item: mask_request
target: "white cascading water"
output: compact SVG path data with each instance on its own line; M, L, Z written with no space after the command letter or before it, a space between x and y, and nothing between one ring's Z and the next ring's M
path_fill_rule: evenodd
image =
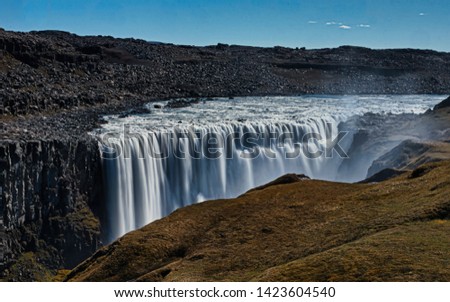
M328 120L311 120L303 124L231 124L203 127L176 128L166 132L141 134L133 133L126 139L119 142L120 148L114 149L104 146L103 152L108 152L111 158L103 161L107 186L108 216L114 224L110 226L110 238L116 238L130 231L141 227L150 222L167 215L178 208L205 200L235 197L256 186L264 184L286 173L303 173L313 178L333 180L342 158L336 154L331 158L320 157L312 158L314 152L326 150L326 140L309 140L308 151L303 149L302 137L308 133L317 133L330 138L337 137L337 122ZM232 137L252 139L254 149L248 148L239 140ZM268 137L277 138L289 132L291 136L282 143ZM216 140L213 146L206 146L207 138ZM258 150L254 158L249 158L254 150ZM294 158L288 158L287 153Z
M343 97L337 102L335 97L322 97L315 108L316 115L311 113L311 100L306 97L297 97L297 99L287 98L277 100L277 107L283 106L284 112L267 113L267 109L274 98L265 98L269 104L263 104L260 111L255 110L255 100L259 106L264 98L242 99L238 105L247 107L244 118L236 119L236 112L231 116L224 114L230 102L223 99L187 109L160 110L148 115L131 116L123 120L115 116L107 118L108 123L104 129L118 131L125 123L136 127L127 129L113 139L103 136L101 147L105 179L108 223L107 240L111 241L129 232L167 215L178 208L206 200L236 197L252 188L266 183L286 173L307 174L310 178L345 181L345 177L338 178L337 171L343 159L335 150L330 158L324 155L312 158L315 151L332 150L332 141L337 137L339 123L352 115L380 111L370 106L363 110L348 110L354 100ZM396 113L409 112L423 112L436 102L435 98L419 106L407 96L407 105L402 111L388 98L386 104L390 104ZM351 133L338 143L346 152L351 145L352 137ZM320 135L306 141L304 134ZM306 103L308 111L299 108ZM296 120L289 121L295 115Z

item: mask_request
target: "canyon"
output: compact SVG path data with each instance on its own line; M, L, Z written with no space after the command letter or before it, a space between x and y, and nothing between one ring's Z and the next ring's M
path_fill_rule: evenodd
M288 96L308 94L338 95L343 94L450 94L450 54L426 50L376 50L347 46L334 49L309 50L279 47L265 48L219 44L205 47L183 46L101 36L82 37L60 31L46 31L23 33L0 30L0 279L13 281L48 280L65 274L63 270L75 267L112 239L105 236L107 216L104 170L98 140L91 133L106 123L103 117L113 115L124 118L142 114L154 114L154 104L172 99L194 100L200 104L204 101L213 103L215 97L235 98L249 96ZM379 115L370 113L346 121L348 128L359 129L354 138L360 142L347 150L355 160L340 167L342 174L359 168L358 155L365 150L379 150L381 131L390 131L392 137L401 134L406 139L416 138L423 141L403 143L394 139L383 157L377 158L368 175L362 170L363 178L376 176L387 169L415 170L425 163L446 159L448 139L448 101L424 114ZM80 279L89 264L118 245L114 243L96 252L94 257L69 274L68 279ZM161 256L153 256L156 263L187 257L186 247L178 246ZM183 210L188 212L201 207L203 203ZM149 269L152 274L148 279L163 278ZM281 265L286 259L282 261L271 261L269 265ZM135 279L140 276L124 276L122 280ZM435 183L438 187L445 191L446 185ZM432 219L440 219L447 216L439 214ZM208 201L203 207L215 207ZM438 204L439 212L446 204ZM446 170L444 165L435 171ZM398 145L406 148L392 149Z

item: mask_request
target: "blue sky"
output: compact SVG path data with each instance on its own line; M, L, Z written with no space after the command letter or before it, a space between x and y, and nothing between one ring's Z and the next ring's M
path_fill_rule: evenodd
M179 44L206 45L222 43L264 46L282 46L316 48L355 45L377 48L417 48L450 51L450 5L448 0L431 0L427 1L409 0L263 0L186 0L128 0L64 1L46 0L0 0L0 27L10 30L23 31L51 29L65 30L82 35L111 35L117 37L132 37Z

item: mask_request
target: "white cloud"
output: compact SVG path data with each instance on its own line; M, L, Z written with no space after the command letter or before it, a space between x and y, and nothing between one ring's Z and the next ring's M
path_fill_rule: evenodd
M348 30L352 28L351 26L343 25L339 26L340 29L343 29Z
M325 23L327 26L336 25L340 26L345 25L341 22L330 21Z
M357 27L364 28L369 28L372 26L368 24L360 24L356 26L359 26Z
M425 16L427 14L423 13L419 13L419 16Z
M308 21L308 24L316 24L319 22L315 21Z

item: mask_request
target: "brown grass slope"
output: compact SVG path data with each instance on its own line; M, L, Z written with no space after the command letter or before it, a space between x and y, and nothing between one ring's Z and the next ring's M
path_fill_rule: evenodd
M70 281L237 281L260 280L302 281L355 280L441 280L450 281L450 267L448 263L450 248L448 235L450 211L450 161L445 161L438 163L431 163L393 179L377 184L346 184L307 180L275 185L251 192L232 200L210 201L180 209L167 217L126 235L112 244L103 248L71 272L66 279Z
M251 281L378 281L450 281L450 275L450 224L450 220L432 220L412 223L392 228L324 252L312 255L277 267L271 268Z

